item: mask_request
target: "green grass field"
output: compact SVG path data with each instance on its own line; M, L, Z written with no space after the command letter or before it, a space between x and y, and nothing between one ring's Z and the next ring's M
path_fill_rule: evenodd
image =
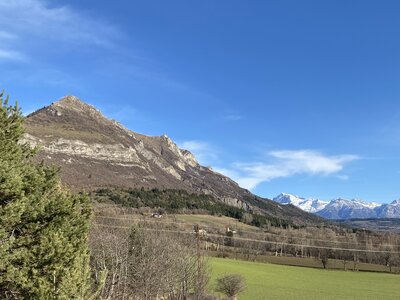
M246 261L254 261L258 262L292 266L297 266L313 268L318 268L323 269L323 265L320 259L303 257L282 256L268 255L257 255L256 259L254 255L250 255L250 258L248 259L246 254L235 252L237 253L226 253L228 258L236 259ZM389 267L382 265L367 263L362 263L358 262L356 266L356 270L362 271L381 272L389 273ZM329 259L328 264L328 269L344 270L343 260L335 259ZM353 261L347 261L347 270L351 271L354 267ZM207 254L208 256L221 257L217 255L221 253L213 251L209 251ZM400 268L396 267L392 267L392 273L400 273Z
M358 299L362 300L371 299L377 300L386 299L400 300L400 275L396 275L380 273L376 273L324 270L310 268L285 266L270 264L249 262L236 260L217 258L211 258L210 261L213 273L211 285L213 287L215 283L215 279L222 274L229 273L235 273L243 275L246 279L247 285L246 291L239 295L238 300L297 299L295 300L308 299L314 299L318 300L331 299Z
M224 229L228 226L237 230L242 230L256 232L263 232L259 228L249 225L240 222L236 219L224 216L200 215L188 215L178 214L173 216L179 221L189 223L193 223L193 224L197 223L203 226L207 226Z

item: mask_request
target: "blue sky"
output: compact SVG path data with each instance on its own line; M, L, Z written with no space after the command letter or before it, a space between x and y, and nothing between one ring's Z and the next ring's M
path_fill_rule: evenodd
M245 187L262 196L271 197L283 192L325 199L338 197L361 198L369 201L388 202L400 197L400 17L400 3L396 1L187 1L84 1L0 0L0 87L18 101L26 114L71 93L99 108L108 116L119 120L131 130L151 135L167 134L181 146L193 151L201 162L232 177Z

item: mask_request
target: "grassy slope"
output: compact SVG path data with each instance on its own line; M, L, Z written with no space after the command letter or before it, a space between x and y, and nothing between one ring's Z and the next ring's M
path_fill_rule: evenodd
M376 273L352 272L313 269L301 267L293 267L233 260L217 258L212 258L211 262L213 273L213 281L218 276L225 273L235 273L242 274L246 279L248 288L237 299L242 300L293 299L299 300L304 299L364 299L400 299L400 276L396 275Z
M188 223L193 223L193 224L197 223L203 226L207 226L212 227L223 229L227 226L230 226L232 229L256 232L263 232L259 228L249 225L240 222L236 219L224 216L200 215L175 215L176 220Z

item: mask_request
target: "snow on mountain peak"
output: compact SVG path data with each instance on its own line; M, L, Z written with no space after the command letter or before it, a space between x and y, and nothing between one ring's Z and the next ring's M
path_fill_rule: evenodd
M322 217L330 219L368 218L400 218L400 199L396 200L389 204L382 204L374 202L367 202L361 199L352 199L350 200L342 198L338 198L328 201L310 198L305 198L290 194L282 193L273 199L273 200L284 205L291 204L305 211L316 214Z
M317 199L309 198L304 198L294 195L290 194L282 193L281 194L274 198L273 200L279 203L284 204L291 204L298 207L303 210L312 213L314 213L324 208L327 203L328 202Z
M394 200L394 201L389 204L392 205L400 206L400 199L396 199L398 200Z

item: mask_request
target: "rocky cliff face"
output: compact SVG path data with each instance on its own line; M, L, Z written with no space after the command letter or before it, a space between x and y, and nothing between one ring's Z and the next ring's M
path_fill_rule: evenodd
M193 192L200 192L213 195L232 205L246 208L247 204L240 200L247 192L239 188L237 184L228 178L199 165L193 154L186 150L179 149L177 145L166 135L155 137L149 137L131 131L125 128L117 122L106 118L95 108L72 96L68 96L28 116L26 122L26 133L25 138L31 145L41 147L40 158L62 167L61 175L64 183L76 189L92 189L105 186L164 188L184 189Z
M187 150L181 149L166 135L151 137L136 133L125 128L117 122L106 118L94 107L85 103L73 96L67 96L56 102L35 112L28 116L25 123L26 129L25 140L31 144L40 148L39 159L60 166L62 182L76 190L90 190L102 187L137 187L169 189L182 189L190 192L209 194L230 205L271 215L284 218L286 211L290 211L290 215L301 220L303 212L295 207L286 208L269 200L256 197L229 178L199 164L192 153ZM262 207L256 204L262 202ZM272 212L265 207L271 207Z

